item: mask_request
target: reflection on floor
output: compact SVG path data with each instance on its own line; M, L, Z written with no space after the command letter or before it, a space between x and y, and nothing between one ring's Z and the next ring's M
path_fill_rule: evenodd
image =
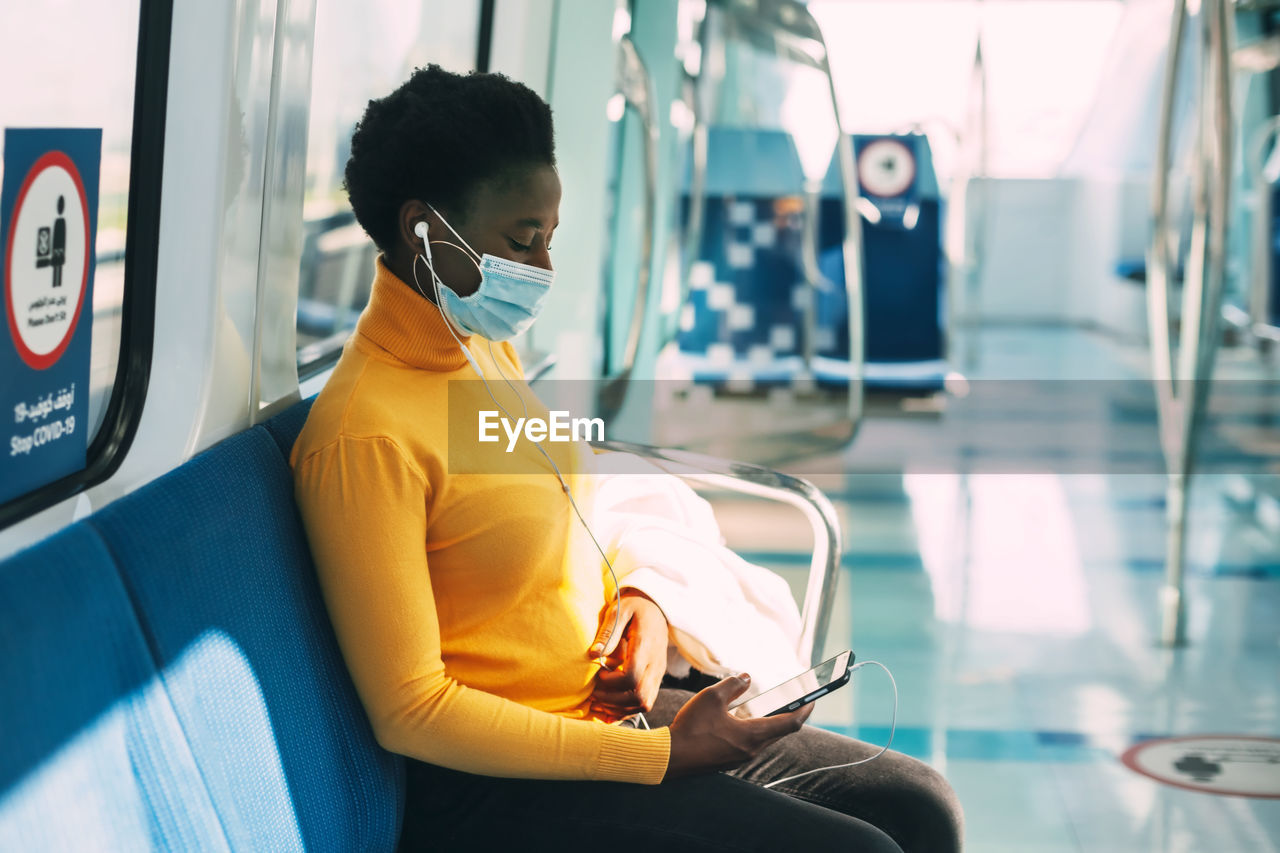
M1160 475L1093 472L864 474L833 462L828 476L803 468L835 501L844 526L847 553L828 650L853 647L860 660L880 660L894 670L901 696L894 747L934 764L953 782L967 810L968 849L979 853L1080 851L1222 853L1280 851L1280 800L1218 796L1170 787L1129 770L1118 759L1127 748L1147 738L1196 734L1246 734L1280 737L1280 541L1273 495L1280 493L1280 477L1241 471L1209 474L1195 481L1189 551L1190 645L1176 651L1156 647L1156 597L1164 566L1164 481ZM806 571L810 535L802 518L752 502L725 499L716 506L731 546L793 578ZM1065 362L1107 378L1142 371L1141 356L1096 337L1006 332L986 341L991 351L1023 354L1019 376L1055 376ZM814 722L877 744L887 739L892 698L884 674L871 667L858 672L849 688L820 702ZM1074 356L1065 360L1045 351L1057 343ZM946 430L945 414L932 428Z

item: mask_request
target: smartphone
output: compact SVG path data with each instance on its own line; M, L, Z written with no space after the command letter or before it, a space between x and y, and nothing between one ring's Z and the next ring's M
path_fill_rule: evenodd
M772 688L758 692L749 691L730 706L729 712L742 718L767 717L792 711L846 684L850 677L850 666L856 657L852 651L844 651L808 671Z

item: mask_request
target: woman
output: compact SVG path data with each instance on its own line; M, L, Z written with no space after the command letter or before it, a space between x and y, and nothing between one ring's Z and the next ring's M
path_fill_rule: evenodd
M384 99L372 101L354 136L345 181L356 216L381 251L369 304L293 450L296 492L339 643L378 741L409 759L402 849L556 849L594 834L607 849L952 851L959 849L960 810L947 783L925 765L892 752L860 768L816 773L770 791L760 784L808 769L847 762L873 753L871 746L802 725L812 707L772 718L741 721L725 709L749 684L749 676L729 677L694 694L663 685L668 633L661 607L637 589L618 589L576 506L589 505L588 452L576 445L521 443L510 457L476 441L476 412L495 409L546 415L521 378L520 362L506 338L531 322L547 286L560 197L549 107L532 91L499 75L458 76L431 65ZM643 709L653 730L609 724Z

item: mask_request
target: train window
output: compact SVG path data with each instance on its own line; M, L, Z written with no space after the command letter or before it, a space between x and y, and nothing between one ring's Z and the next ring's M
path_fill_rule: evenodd
M814 1L809 7L826 34L844 123L848 129L869 132L899 131L915 126L946 128L952 136L972 127L976 119L967 112L976 99L977 79L973 72L979 32L981 36L988 106L987 172L994 177L1045 178L1057 175L1093 105L1123 9L1120 0L992 0L983 3L960 0L871 0L860 2ZM948 155L957 140L944 138L934 145L936 164L944 178L949 171Z
M353 216L342 185L352 132L370 99L384 96L406 79L414 68L433 63L461 73L476 68L481 27L482 1L436 0L412 4L391 0L373 3L350 0L322 0L317 4L304 206L304 239L300 270L297 331L299 376L304 379L319 372L335 360L369 295L375 249Z
M0 330L0 423L5 425L0 463L0 528L32 514L109 477L124 459L141 414L151 355L171 0L104 0L59 10L63 4L5 4L0 15L0 72L8 82L0 90L0 182L4 187L0 226L6 244L3 285L6 320Z

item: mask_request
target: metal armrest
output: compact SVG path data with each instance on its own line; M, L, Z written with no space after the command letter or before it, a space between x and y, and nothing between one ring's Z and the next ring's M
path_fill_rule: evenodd
M799 508L809 521L814 533L814 546L805 597L802 608L802 627L798 651L814 665L820 663L831 615L842 553L842 542L838 518L833 505L820 490L807 480L752 464L717 458L695 453L628 442L608 440L590 442L595 449L627 453L658 463L658 467L670 474L725 490L778 500Z

